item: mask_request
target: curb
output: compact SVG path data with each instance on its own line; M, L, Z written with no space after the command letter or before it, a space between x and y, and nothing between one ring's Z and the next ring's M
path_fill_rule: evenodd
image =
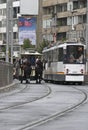
M14 83L1 87L0 86L0 90L6 89L11 87L19 83L20 82L12 82Z

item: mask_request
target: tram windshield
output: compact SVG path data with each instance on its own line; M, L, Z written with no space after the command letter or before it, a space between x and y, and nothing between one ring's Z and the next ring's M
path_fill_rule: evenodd
M67 47L66 52L64 54L64 63L69 63L76 64L80 64L84 63L84 46L70 45L68 46Z

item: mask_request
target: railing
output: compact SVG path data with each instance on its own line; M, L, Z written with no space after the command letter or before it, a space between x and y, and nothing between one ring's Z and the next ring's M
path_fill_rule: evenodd
M0 87L3 87L9 85L13 82L13 65L12 65L9 63L3 62L5 61L0 61Z

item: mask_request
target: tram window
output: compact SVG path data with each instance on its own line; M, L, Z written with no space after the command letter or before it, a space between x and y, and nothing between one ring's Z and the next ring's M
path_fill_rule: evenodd
M58 49L56 49L56 61L58 61Z
M63 61L63 48L59 48L58 51L58 61Z
M58 51L56 48L54 51L53 49L53 60L54 62L58 61L57 55Z
M50 53L50 61L52 61L53 55L52 57L53 54L51 50Z
M52 61L52 51L49 51L48 56L48 61Z
M50 52L47 52L47 57L48 57L47 61L48 63L48 67L52 66L51 65L52 57L52 51L48 51Z
M79 46L75 45L77 46L73 45L69 45L71 46L67 46L67 52L66 56L67 54L66 58L67 56L66 63L76 63L74 64L79 63L83 63L84 61L84 47L83 46Z
M48 59L48 53L46 51L43 55L43 58L47 63Z

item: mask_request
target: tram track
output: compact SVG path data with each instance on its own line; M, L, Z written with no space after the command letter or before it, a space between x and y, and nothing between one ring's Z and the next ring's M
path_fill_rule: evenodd
M43 124L49 121L53 120L58 117L61 117L69 112L70 112L82 105L84 102L85 104L85 100L86 101L88 97L87 98L87 93L83 90L79 89L75 87L73 87L71 88L78 90L76 91L82 92L80 93L84 96L83 97L79 102L64 109L63 111L59 112L58 111L55 113L47 117L43 118L42 118L38 120L25 125L26 126L24 126L20 128L15 130L28 130Z
M19 84L18 83L16 84L12 87L5 88L0 90L0 93L2 93L4 94L0 96L0 99L8 96L14 95L18 93L23 92L27 87L27 85L26 85L22 88L21 86L21 89L14 92L8 94L8 92L18 89L19 88L17 88Z
M14 129L17 130L28 130L43 124L50 121L55 119L55 118L59 117L59 118L68 113L72 111L84 103L85 103L85 102L87 99L88 98L87 95L86 91L73 86L71 86L73 90L74 89L79 93L83 96L82 97L78 103L77 101L74 105L74 103L70 105L65 107L62 111L58 111L58 109L56 112L52 113L49 115L45 117L37 118L39 119L32 121L32 119L30 123L23 124L25 125L18 127L20 128ZM1 112L9 109L10 112L10 109L19 107L20 106L27 105L25 104L30 104L34 102L42 99L47 97L52 93L52 89L51 85L44 83L46 84L41 84L41 85L40 89L41 87L45 87L46 91L47 92L42 93L42 95L35 98L34 96L31 100L24 101L26 102L15 103L12 105L7 106L9 107L5 107L1 109L0 107L0 110ZM32 87L34 87L28 84L25 84L24 90L23 88L20 92L19 90L19 93L25 93L23 92L28 90L30 91L29 89ZM9 95L8 95L6 96L11 96ZM38 86L34 86L36 87ZM38 87L39 89L39 85Z
M50 87L46 85L47 86L44 86L42 83L42 85L47 88L47 93L45 93L42 95L36 98L34 96L34 98L30 100L30 99L26 101L25 101L18 103L20 102L13 104L15 105L9 105L8 107L0 108L0 112L1 111L8 109L17 107L27 104L31 103L46 97L49 96L50 92L51 94L51 90ZM29 84L25 84L25 87L19 91L17 92L15 92L11 94L5 95L1 97L0 98L11 96L16 94L24 92L27 88L31 88L29 86ZM29 89L29 91L30 91L30 90Z

